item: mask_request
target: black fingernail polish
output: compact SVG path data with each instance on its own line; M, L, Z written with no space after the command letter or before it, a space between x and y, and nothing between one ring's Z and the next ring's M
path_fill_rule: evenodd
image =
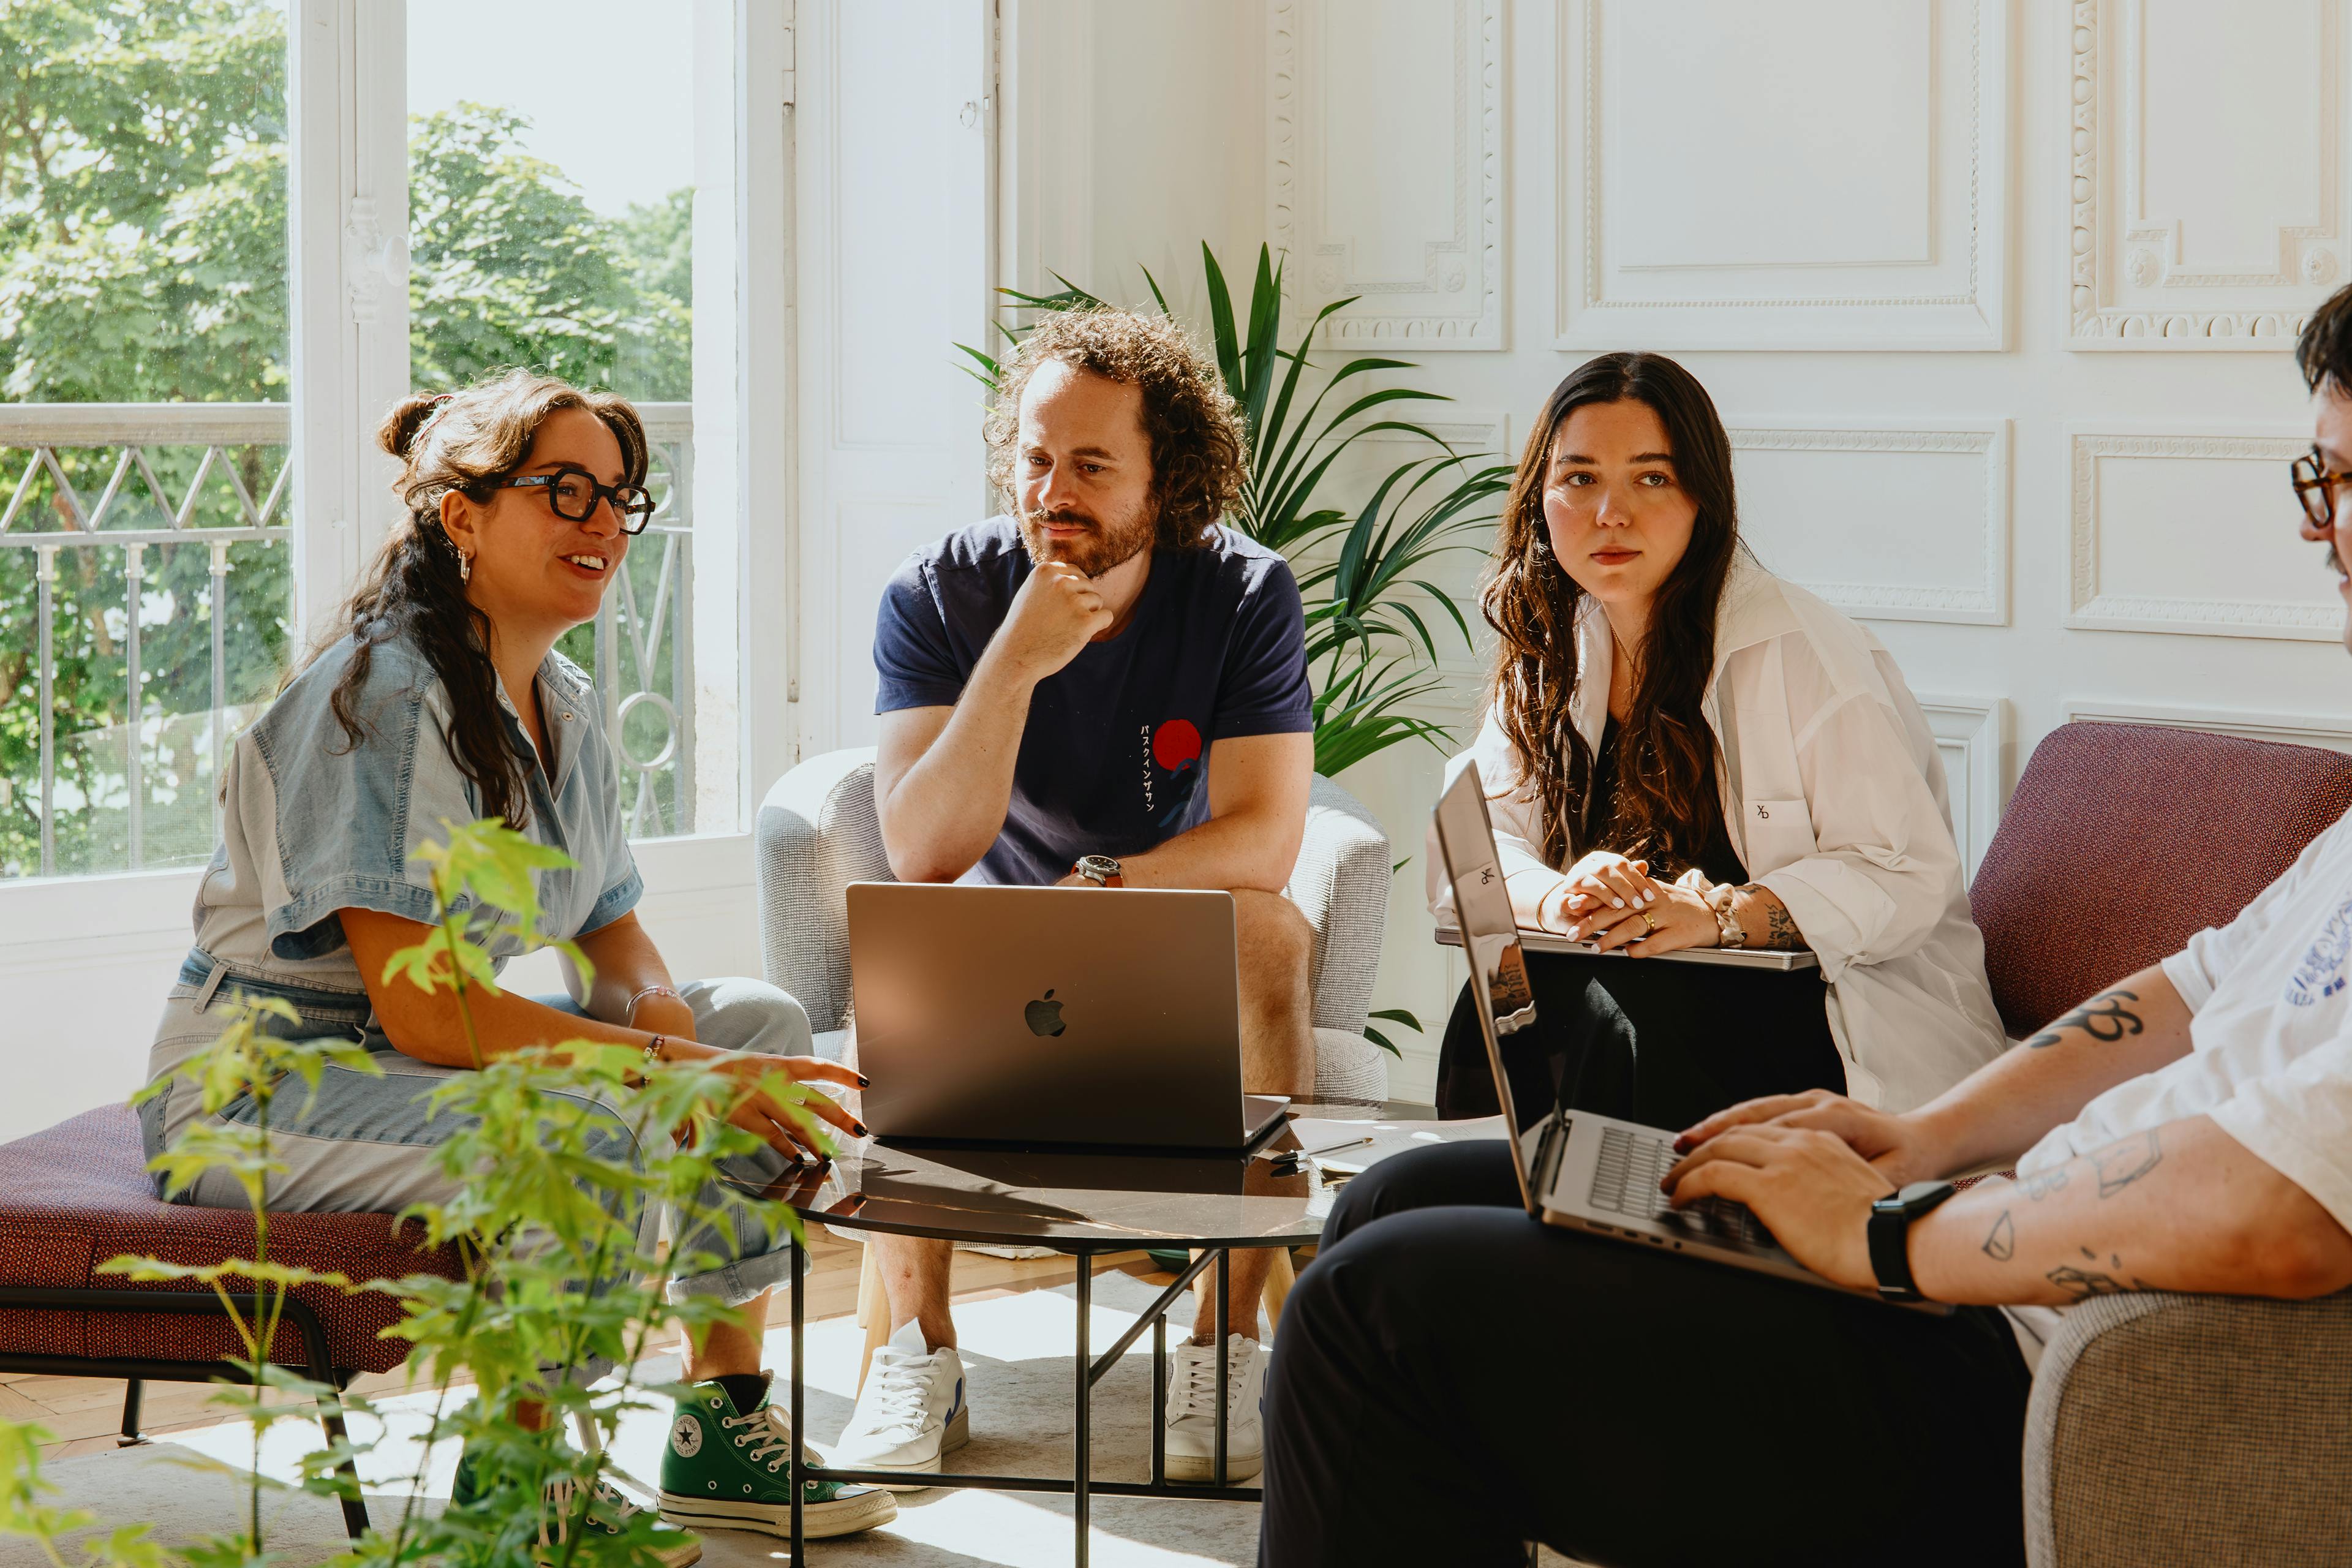
M861 1122L855 1124L855 1131L860 1138L870 1136L867 1128Z
M857 1080L860 1088L870 1087L870 1079L864 1075L859 1073Z

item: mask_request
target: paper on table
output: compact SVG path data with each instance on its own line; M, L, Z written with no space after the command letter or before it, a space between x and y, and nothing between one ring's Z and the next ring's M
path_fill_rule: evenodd
M1316 1163L1329 1175L1353 1175L1383 1160L1422 1146L1473 1141L1502 1141L1506 1136L1503 1119L1498 1115L1477 1119L1443 1121L1394 1121L1295 1117L1291 1129L1304 1151L1331 1149L1330 1152L1312 1155ZM1370 1141L1334 1149L1330 1146L1370 1137Z

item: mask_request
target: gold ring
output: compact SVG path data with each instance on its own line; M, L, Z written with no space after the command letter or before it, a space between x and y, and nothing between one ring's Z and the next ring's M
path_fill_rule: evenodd
M1638 909L1634 911L1644 921L1647 931L1645 934L1654 935L1658 930L1657 926L1646 909Z

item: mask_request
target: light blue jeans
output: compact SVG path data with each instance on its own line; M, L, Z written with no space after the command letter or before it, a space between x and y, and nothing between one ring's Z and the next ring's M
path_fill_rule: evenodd
M192 952L170 994L151 1055L150 1078L169 1074L216 1038L223 1022L213 1005L232 989L283 998L301 1015L299 1026L265 1018L271 1033L298 1037L339 1035L365 1043L383 1074L379 1077L329 1066L313 1096L296 1085L272 1103L271 1152L288 1167L268 1182L267 1207L277 1212L396 1212L413 1204L446 1202L457 1190L437 1162L437 1146L469 1125L454 1112L431 1114L426 1097L451 1074L471 1069L434 1066L399 1053L375 1026L366 994L327 991L230 973L201 952ZM727 1203L729 1186L759 1191L791 1168L785 1156L765 1148L719 1163L727 1184L710 1184L698 1196L698 1207L720 1217L674 1241L677 1248L725 1258L717 1268L669 1280L669 1296L709 1295L739 1306L786 1279L789 1237L746 1205ZM686 983L677 988L694 1014L698 1039L722 1048L788 1056L814 1054L810 1024L798 1001L765 982L739 978ZM174 1077L166 1090L140 1108L144 1145L151 1159L203 1115L195 1084ZM643 1161L622 1107L583 1098L590 1113L608 1124L595 1138L598 1153ZM244 1209L247 1199L228 1173L206 1172L175 1200L202 1206ZM635 1205L640 1242L649 1250L668 1205ZM251 1123L257 1110L248 1098L226 1106L215 1121ZM578 1014L567 997L549 997L546 1005Z

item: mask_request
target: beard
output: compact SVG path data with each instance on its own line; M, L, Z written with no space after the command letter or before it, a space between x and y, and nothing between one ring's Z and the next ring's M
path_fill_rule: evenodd
M1055 560L1070 564L1090 578L1099 577L1152 545L1157 523L1149 506L1115 523L1066 510L1041 512L1017 511L1022 541L1034 565ZM1076 538L1055 539L1045 533L1045 523L1061 526L1082 525L1090 531Z

